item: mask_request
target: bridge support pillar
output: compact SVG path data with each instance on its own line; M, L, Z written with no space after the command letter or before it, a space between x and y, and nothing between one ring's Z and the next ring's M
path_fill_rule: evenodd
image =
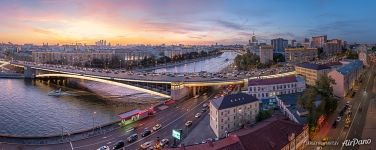
M27 66L28 67L24 67L24 77L28 79L34 79L35 77L36 72L35 69L32 68Z
M184 84L182 83L177 83L173 82L175 83L171 83L171 99L176 100L178 100L185 97L189 95L190 91L189 87L184 86Z

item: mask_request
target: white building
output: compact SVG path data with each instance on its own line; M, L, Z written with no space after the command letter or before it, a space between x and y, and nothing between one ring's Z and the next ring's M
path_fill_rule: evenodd
M248 94L249 94L257 98L257 99L268 98L274 97L278 95L295 93L304 91L306 89L306 85L304 79L300 76L287 76L285 77L275 78L259 79L249 80L248 85Z
M215 99L210 102L210 126L216 135L216 136L220 138L225 137L228 133L236 130L240 128L247 123L251 123L255 122L257 114L259 113L259 104L258 100L254 97L250 95L243 93L239 93L237 94L233 94L225 96Z

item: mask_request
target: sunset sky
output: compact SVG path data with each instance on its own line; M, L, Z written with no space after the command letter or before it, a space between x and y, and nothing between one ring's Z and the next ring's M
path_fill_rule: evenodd
M0 42L27 43L40 44L44 42L65 44L78 42L92 44L96 41L102 39L109 41L113 44L181 44L212 44L217 42L221 44L243 44L248 41L253 31L263 41L269 42L270 39L279 37L301 41L305 37L310 37L314 35L327 34L329 38L340 38L352 42L376 43L376 19L375 10L376 2L369 0L246 0L123 0L0 0Z

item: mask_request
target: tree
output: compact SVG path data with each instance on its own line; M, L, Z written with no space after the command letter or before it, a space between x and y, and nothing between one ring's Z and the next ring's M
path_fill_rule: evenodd
M266 119L271 117L272 115L272 110L260 110L258 115L256 117L256 121L259 122Z
M241 70L248 70L254 68L256 68L260 63L260 58L256 55L252 53L245 53L247 54L239 55L236 56L234 61L236 66L238 66L238 69Z
M285 62L285 56L283 54L279 53L274 53L273 56L273 61L276 63L281 62Z

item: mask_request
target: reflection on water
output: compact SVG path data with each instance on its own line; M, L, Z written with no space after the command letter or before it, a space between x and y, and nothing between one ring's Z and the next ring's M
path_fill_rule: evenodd
M185 72L199 72L203 71L210 72L218 72L220 71L232 63L237 54L234 52L226 52L224 53L218 57L213 58L201 61L190 63L173 67L163 68L155 70L155 72L161 73L164 72L172 72L176 73Z
M70 89L68 92L75 93L74 95L70 95L58 97L47 96L48 92L58 88L38 81L11 79L0 79L0 108L0 134L6 134L24 136L30 136L53 135L60 134L63 126L65 131L76 131L93 127L93 119L95 125L108 123L117 120L117 114L141 106L133 104L127 104L103 100L92 94L87 92ZM64 91L68 90L63 88Z

